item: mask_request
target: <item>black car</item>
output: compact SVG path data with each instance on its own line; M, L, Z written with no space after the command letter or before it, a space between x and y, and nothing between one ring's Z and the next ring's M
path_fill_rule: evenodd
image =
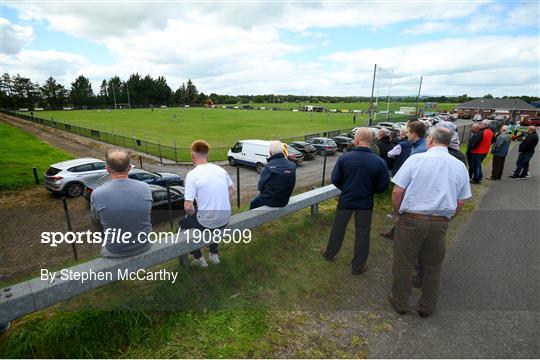
M324 137L315 137L317 138L312 138L306 141L307 142L312 145L316 148L318 154L325 156L332 155L336 153L337 151L337 144L332 139Z
M295 142L289 143L288 145L294 149L295 149L303 154L305 160L309 160L314 159L317 154L317 152L316 148L312 145L306 142L302 141L297 141Z
M136 168L132 168L128 173L128 177L132 179L142 181L147 183L150 185L158 185L164 187L168 184L171 186L184 186L184 182L181 176L179 175L168 173L156 173ZM93 190L111 180L110 174L107 174L94 181L85 183L85 186L83 194L86 199L90 202L90 197Z
M336 136L331 138L336 143L338 151L345 152L349 151L354 147L353 143L353 139L347 136Z

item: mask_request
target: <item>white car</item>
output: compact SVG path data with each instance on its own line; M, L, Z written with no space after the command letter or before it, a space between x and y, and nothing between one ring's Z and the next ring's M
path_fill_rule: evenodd
M44 175L45 180L44 185L50 192L68 195L71 197L76 197L82 195L84 190L84 186L86 182L93 181L98 179L108 173L105 169L106 163L102 160L91 158L79 158L58 163L51 165Z
M260 173L267 162L267 159L270 155L269 150L270 141L262 140L243 140L238 142L229 150L227 155L228 161L231 166L244 165L255 168ZM287 158L297 165L303 162L304 158L303 154L295 149L288 145L285 145L287 150Z

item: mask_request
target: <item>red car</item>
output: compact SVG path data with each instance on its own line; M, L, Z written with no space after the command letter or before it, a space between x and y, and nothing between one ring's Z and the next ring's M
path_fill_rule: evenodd
M540 126L540 117L535 117L533 118L526 118L524 119L519 123L523 126Z

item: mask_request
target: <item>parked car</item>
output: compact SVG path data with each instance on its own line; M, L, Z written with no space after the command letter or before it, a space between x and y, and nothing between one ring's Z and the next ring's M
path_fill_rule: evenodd
M291 161L298 165L302 163L304 159L304 154L291 146L287 144L286 143L287 154L287 158Z
M337 151L337 145L332 139L324 137L318 137L307 140L307 142L314 146L317 150L318 154L325 156L332 155L336 153Z
M170 187L179 186L185 186L182 177L178 175L169 173L156 173L137 168L133 168L128 172L128 177L135 180L143 181L151 185L156 185L166 187L167 183L168 183ZM84 197L89 201L92 192L98 187L103 185L111 180L111 176L108 173L96 180L87 182L84 188Z
M352 138L345 136L336 136L331 138L336 144L337 146L338 151L344 152L348 152L350 150L354 147Z
M228 152L228 161L231 166L244 165L255 168L260 173L267 162L267 158L270 156L269 149L270 141L262 140L243 140L236 143ZM288 159L299 165L304 159L303 154L292 147L287 145Z
M309 160L314 159L317 154L317 152L316 148L312 145L306 142L302 141L297 141L287 144L291 147L301 152L304 156L304 160Z
M162 186L156 185L149 185L150 189L152 193L152 201L153 199L152 207L153 209L158 208L167 207L169 202L168 199L167 188ZM169 187L171 199L171 205L176 205L181 204L183 208L183 205L185 189L183 186L171 186Z
M85 183L97 179L108 173L105 169L105 162L101 160L93 158L80 158L57 163L51 165L44 175L44 184L47 190L54 193L76 197L83 194Z
M380 128L385 128L390 130L394 128L394 123L390 122L381 122L375 125L377 126L374 127Z
M524 118L520 123L520 125L525 126L540 126L540 117L533 117L531 118Z
M394 130L400 131L407 128L407 123L405 122L397 122L395 123L394 124Z

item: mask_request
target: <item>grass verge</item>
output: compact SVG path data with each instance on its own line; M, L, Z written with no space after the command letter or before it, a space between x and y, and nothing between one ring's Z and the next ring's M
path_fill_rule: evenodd
M0 190L15 189L35 184L32 168L36 166L40 179L50 164L73 158L70 154L55 148L27 133L0 121Z

